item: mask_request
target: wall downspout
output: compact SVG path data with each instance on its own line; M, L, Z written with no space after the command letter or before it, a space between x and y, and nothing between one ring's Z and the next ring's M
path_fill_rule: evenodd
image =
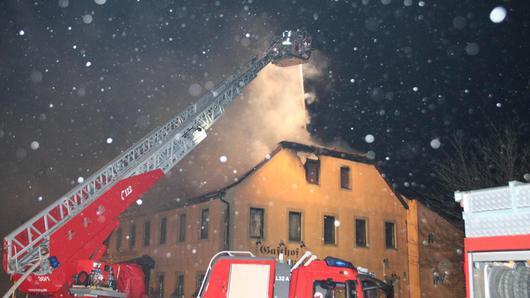
M226 208L224 222L225 233L224 246L224 250L230 250L230 211L231 213L230 207L230 203L224 199L225 195L225 191L220 194L220 201L226 204Z

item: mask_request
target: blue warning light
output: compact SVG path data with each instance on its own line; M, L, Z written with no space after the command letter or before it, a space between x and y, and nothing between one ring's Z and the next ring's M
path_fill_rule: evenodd
M353 264L347 261L332 257L326 257L324 260L328 266L336 267L351 268L353 269L354 268Z

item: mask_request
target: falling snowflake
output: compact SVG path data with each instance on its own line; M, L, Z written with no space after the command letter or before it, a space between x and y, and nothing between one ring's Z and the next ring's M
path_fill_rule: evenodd
M430 146L434 149L439 149L441 145L441 143L439 139L440 138L436 138L432 140L431 139Z
M494 23L500 23L506 18L507 12L505 8L501 6L497 6L499 7L496 7L491 11L489 16L491 21Z
M32 143L31 141L30 147L32 150L36 150L39 149L40 145L39 142L35 141L33 141Z

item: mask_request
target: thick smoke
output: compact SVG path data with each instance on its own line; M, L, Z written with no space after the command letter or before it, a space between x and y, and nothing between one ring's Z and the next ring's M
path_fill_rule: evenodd
M277 145L281 140L287 140L310 144L312 139L306 128L308 117L304 102L304 96L302 70L301 66L281 67L271 64L261 71L256 79L246 88L244 92L227 110L224 115L208 132L208 137L194 151L190 156L185 158L173 171L169 180L173 181L172 193L175 194L174 181L177 180L178 195L174 198L187 198L205 193L225 186L233 182L266 157Z

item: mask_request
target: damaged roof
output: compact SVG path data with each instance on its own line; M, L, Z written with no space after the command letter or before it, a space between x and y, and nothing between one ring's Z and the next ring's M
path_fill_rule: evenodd
M234 182L213 192L210 192L200 196L178 202L175 201L163 203L156 211L165 211L169 210L197 204L208 201L213 199L217 199L225 193L229 189L239 184L249 176L258 170L278 153L283 149L288 149L301 152L300 151L314 154L318 156L328 156L372 165L381 173L380 169L377 166L372 159L367 158L365 154L358 152L346 152L333 149L287 141L281 141L275 149L271 152L270 156L264 159L253 167ZM382 174L381 177L393 192L404 207L404 208L408 209L408 204L401 194L398 193L386 179Z

